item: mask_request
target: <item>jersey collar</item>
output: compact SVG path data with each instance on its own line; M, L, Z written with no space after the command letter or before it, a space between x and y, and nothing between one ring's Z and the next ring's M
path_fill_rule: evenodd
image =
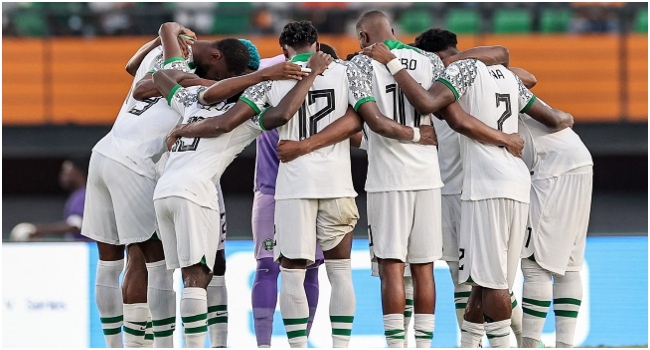
M291 62L305 62L315 53L311 52L305 52L307 53L303 53L295 55L290 61Z
M396 40L389 39L384 41L384 44L390 49L388 50L399 49L407 49L414 50L418 52L420 52L420 50L419 49L405 44L397 40Z

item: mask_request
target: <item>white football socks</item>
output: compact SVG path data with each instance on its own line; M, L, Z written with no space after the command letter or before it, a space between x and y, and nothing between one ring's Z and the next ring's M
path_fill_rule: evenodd
M185 347L192 348L203 348L205 344L205 339L207 332L207 293L204 288L190 287L184 288L182 292L180 309L182 321L184 329Z
M148 276L147 303L151 311L152 318L153 330L155 336L154 345L157 348L169 348L173 347L173 334L176 322L176 294L173 289L173 270L167 270L165 260L155 262L146 264Z
M210 337L210 343L212 348L222 348L227 346L228 328L228 313L227 309L228 299L227 291L225 283L225 276L213 276L213 277L207 288L208 306L208 329Z
M304 284L306 269L287 269L281 266L281 283L279 300L280 308L286 331L289 343L292 348L302 348L307 347L307 334L306 330L309 317L309 308L304 288Z
M124 267L124 259L113 261L105 261L99 260L97 264L95 287L95 298L106 343L106 347L111 348L123 348L122 335L123 313L122 291L119 286L119 276Z
M355 313L356 302L351 273L351 263L350 259L332 259L325 260L325 264L328 277L331 284L331 293L329 311L332 328L333 348L339 348L348 347Z

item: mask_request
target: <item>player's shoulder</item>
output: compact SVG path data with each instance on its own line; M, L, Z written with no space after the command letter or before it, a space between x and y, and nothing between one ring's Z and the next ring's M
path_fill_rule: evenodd
M203 91L207 89L206 87L202 86L193 86L185 88L179 88L174 94L172 98L187 107L200 104L199 101L199 94Z
M355 56L350 60L348 65L353 65L359 68L362 72L367 73L373 72L372 71L372 63L373 59L368 56L361 54Z

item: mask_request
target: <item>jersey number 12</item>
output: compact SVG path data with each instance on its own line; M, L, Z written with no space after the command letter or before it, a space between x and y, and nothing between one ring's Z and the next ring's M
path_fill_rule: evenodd
M308 92L307 100L302 105L298 112L299 122L299 140L303 140L317 133L317 123L326 116L335 110L335 95L333 89L326 89L324 90L316 90ZM307 103L310 105L314 104L318 98L324 98L326 101L326 106L307 119ZM309 133L307 130L307 123L309 123Z

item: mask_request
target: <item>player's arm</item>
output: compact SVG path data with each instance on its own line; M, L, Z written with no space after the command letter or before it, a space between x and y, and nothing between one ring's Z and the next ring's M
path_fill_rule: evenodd
M160 96L169 96L173 91L175 86L180 86L179 82L185 79L198 79L198 77L194 74L172 69L164 69L156 72L152 74L152 81L155 87L159 92Z
M199 98L202 103L207 104L214 104L225 100L243 91L249 87L264 81L271 80L280 80L291 79L300 80L310 74L301 71L301 67L296 64L288 62L284 62L260 70L247 75L229 78L215 83L209 89L205 90Z
M310 75L297 83L282 99L277 105L264 111L260 116L259 124L265 130L270 130L286 124L297 112L304 102L308 92L316 77L324 72L332 61L332 57L322 52L318 52L309 57L308 66L312 71Z
M522 82L526 88L531 89L537 84L537 80L535 76L531 73L527 71L524 69L516 67L510 67L509 69L516 75L517 75Z
M353 147L357 148L361 148L361 146L363 138L363 133L364 132L360 131L350 137L350 145Z
M166 96L161 93L153 82L152 73L150 73L137 82L132 94L133 98L139 101L142 101L148 98ZM200 78L193 74L191 74L179 80L178 84L184 87L199 86L204 86L208 87L214 85L216 82L212 80Z
M561 110L552 108L552 107L540 100L527 89L518 77L517 80L519 87L519 92L518 96L519 100L519 106L524 106L518 113L525 113L551 130L551 131L556 132L573 126L574 120L572 115Z
M426 145L437 145L437 140L433 126L422 125L418 128L412 128L398 123L382 114L375 101L368 101L359 106L358 111L359 115L372 131L384 137L402 141L411 141ZM419 137L415 136L417 132L421 133Z
M509 51L505 46L478 46L448 57L443 60L445 67L456 61L467 59L477 59L482 62L487 66L500 64L508 68L509 60Z
M438 114L447 122L451 129L459 133L477 141L507 148L508 151L515 156L520 157L524 144L523 140L516 134L506 134L498 130L489 127L463 110L457 102L443 108Z
M324 147L330 146L343 141L359 133L362 129L363 123L360 117L352 107L348 107L346 114L329 125L319 132L306 139L300 141L280 140L277 147L278 157L282 162L289 162L303 155L307 154Z
M159 34L163 48L163 59L164 61L163 66L176 61L184 61L182 48L178 38L180 34L193 38L197 38L194 32L175 22L168 22L163 24L162 24L159 30Z
M150 51L161 44L160 36L148 42L141 47L131 58L127 63L125 69L131 76L135 76L138 69L143 60Z

